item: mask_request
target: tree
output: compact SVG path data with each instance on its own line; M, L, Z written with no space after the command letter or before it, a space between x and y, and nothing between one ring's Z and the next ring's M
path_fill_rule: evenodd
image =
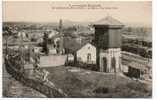
M47 56L49 54L48 41L48 34L46 33L44 33L43 40L43 50Z
M3 27L3 38L5 39L6 43L5 42L6 46L6 55L8 52L8 41L11 37L12 34L11 27L7 26L5 27Z

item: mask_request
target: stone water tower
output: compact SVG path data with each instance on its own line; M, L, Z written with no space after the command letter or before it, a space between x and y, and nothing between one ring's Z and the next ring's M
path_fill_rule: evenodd
M122 35L121 30L122 29L124 25L122 23L115 19L109 16L107 16L107 17L97 22L93 25L95 29L95 39L97 55L97 66L99 66L100 71L103 72L120 72L121 70L121 33Z

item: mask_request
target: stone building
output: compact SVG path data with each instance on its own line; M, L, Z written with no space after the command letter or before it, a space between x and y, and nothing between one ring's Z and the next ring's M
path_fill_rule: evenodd
M81 48L76 51L76 56L77 62L80 62L88 64L96 64L96 47L90 43L86 43L88 44L83 45Z
M124 25L122 23L115 19L109 16L108 16L105 18L100 20L93 25L95 29L95 38L96 52L96 56L97 66L99 66L100 71L103 72L120 72L121 68L121 29L122 29Z

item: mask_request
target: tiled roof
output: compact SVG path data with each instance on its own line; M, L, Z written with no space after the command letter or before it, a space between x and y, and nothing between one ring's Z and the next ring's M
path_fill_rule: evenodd
M104 18L99 20L100 21L95 22L94 25L123 25L121 22L116 19L115 19L110 16L108 16Z

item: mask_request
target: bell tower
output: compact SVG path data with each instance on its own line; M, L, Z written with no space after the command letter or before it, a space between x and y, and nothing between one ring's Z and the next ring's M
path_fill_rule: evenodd
M121 29L122 29L124 25L122 23L115 19L109 16L108 16L105 18L100 20L93 25L95 29L95 40L97 56L97 66L99 66L99 70L102 72L120 72L121 70Z

